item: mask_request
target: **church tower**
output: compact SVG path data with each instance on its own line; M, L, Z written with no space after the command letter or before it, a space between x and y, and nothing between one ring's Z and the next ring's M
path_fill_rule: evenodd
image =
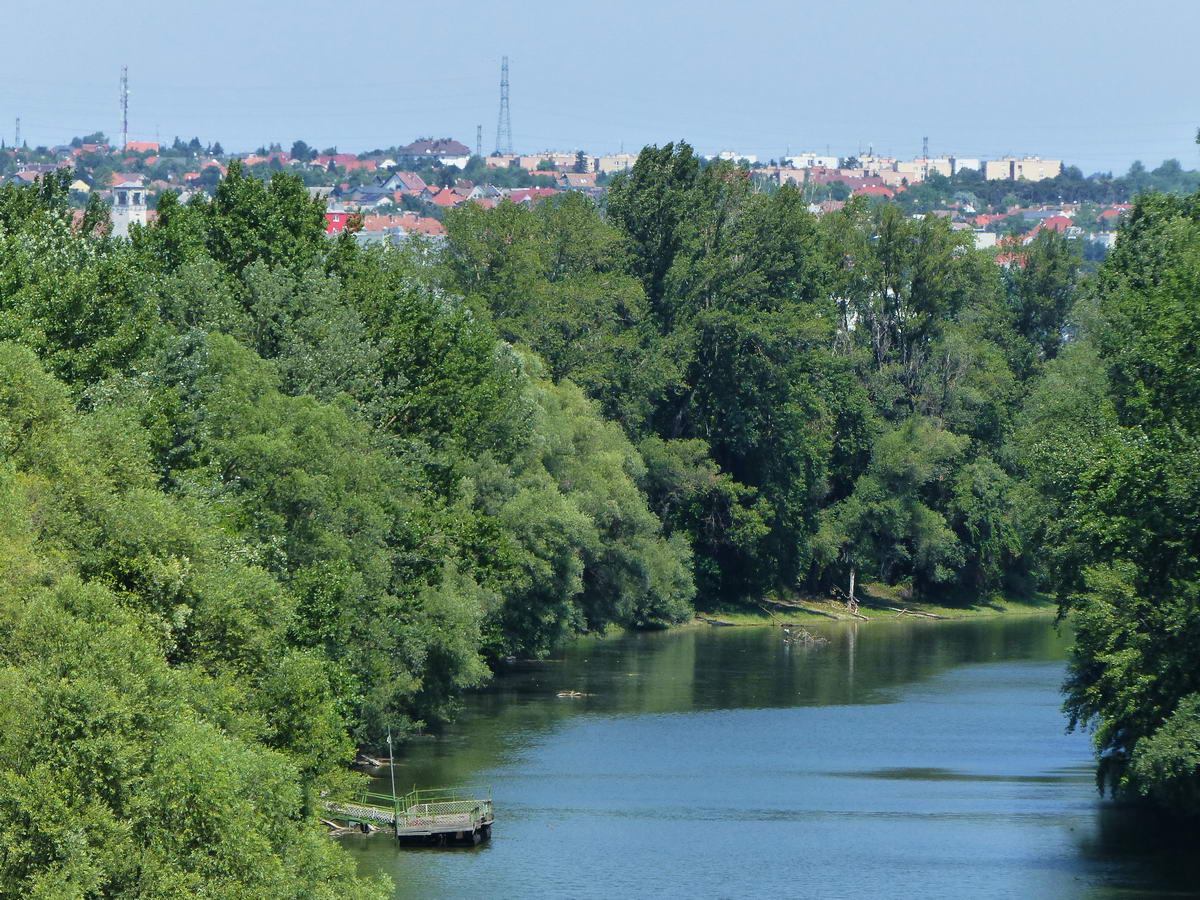
M135 223L144 226L147 220L146 190L139 182L127 181L113 187L113 203L111 213L112 237L128 237L131 224Z

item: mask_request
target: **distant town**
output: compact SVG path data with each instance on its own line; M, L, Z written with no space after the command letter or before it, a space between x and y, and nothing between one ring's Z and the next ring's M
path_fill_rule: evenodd
M472 202L490 208L505 200L532 205L566 190L602 197L611 179L635 166L638 153L592 155L582 151L487 154L451 138L422 138L405 145L356 154L315 148L298 139L287 149L277 143L246 153L228 154L219 143L129 141L117 147L99 132L59 147L0 147L0 183L27 184L64 167L72 171L71 196L80 218L90 195L96 194L111 207L112 234L125 237L132 225L153 222L158 198L170 190L183 202L211 193L233 164L257 178L284 171L301 176L313 198L325 204L327 232L333 236L349 229L362 243L398 243L415 234L437 239L445 234L444 211ZM948 156L901 159L868 153L847 157L805 152L763 162L754 156L726 150L709 159L733 165L759 189L769 192L790 184L802 192L815 216L839 210L854 199L897 202L914 214L947 217L952 229L972 232L976 248L994 248L1000 264L1020 263L1021 247L1046 228L1085 242L1085 257L1101 258L1114 242L1118 225L1138 192L1150 188L1184 191L1200 187L1200 176L1171 159L1150 172L1137 163L1126 176L1094 175L1087 178L1061 160L1034 156L985 159Z

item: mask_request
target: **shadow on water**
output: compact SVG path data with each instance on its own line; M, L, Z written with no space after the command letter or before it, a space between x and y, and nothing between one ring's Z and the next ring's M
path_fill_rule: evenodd
M1200 897L1200 823L1183 821L1133 805L1105 802L1100 804L1096 814L1094 828L1080 831L1077 844L1079 855L1102 871L1112 896Z
M967 773L938 768L927 768L913 767L882 769L860 772L832 772L827 774L836 777L842 777L905 781L956 782L990 782L1036 784L1058 784L1066 782L1090 782L1094 780L1089 769L1071 768L1056 773L1038 774L1008 774L1002 775Z

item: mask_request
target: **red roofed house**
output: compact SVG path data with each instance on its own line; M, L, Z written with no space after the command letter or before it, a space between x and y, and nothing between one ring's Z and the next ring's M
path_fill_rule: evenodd
M999 213L997 214L981 214L975 217L974 224L978 227L985 228L994 223L1007 218L1007 213Z
M425 189L426 185L422 178L416 172L398 172L394 174L401 184L401 190L419 192Z
M545 197L556 195L559 191L554 188L533 187L527 188L512 189L508 194L508 198L513 202L519 204L524 203L530 205Z
M399 155L410 157L435 158L447 165L465 165L471 154L470 148L460 142L447 138L437 140L427 139L421 139L399 149Z
M71 155L77 157L86 154L108 152L109 145L101 143L84 143L79 147L72 150Z
M818 215L822 215L840 211L846 206L845 201L831 200L826 200L810 206L808 209Z
M883 181L879 176L852 174L858 170L851 170L825 169L818 166L805 170L807 181L820 184L831 184L840 181L853 191L868 187L886 187Z
M895 196L895 191L883 185L869 185L857 188L853 191L853 195L860 196L879 197L891 200Z
M1052 230L1059 233L1064 233L1073 226L1073 222L1069 217L1061 215L1057 215L1048 218L1042 221L1041 226L1044 229Z
M369 233L382 232L393 232L397 230L434 236L442 236L446 234L446 229L442 223L433 218L419 216L414 213L408 212L398 215L368 215L364 217L362 230Z
M381 187L396 192L397 198L402 194L416 194L426 189L427 185L417 173L396 171L380 183Z
M1024 242L1022 236L1012 235L999 240L998 249L995 259L997 264L1008 269L1014 266L1024 268L1027 262L1027 254L1021 251L1021 247Z
M417 217L413 222L411 226L407 225L401 225L407 230L412 231L430 236L445 236L447 233L445 226L439 221L435 219L427 217Z
M324 169L328 169L331 165L339 168L344 167L347 163L357 161L357 157L353 154L333 154L331 155L319 155L312 161L312 165Z
M449 188L435 189L437 188L428 188L420 195L425 202L444 208L457 206L464 202L466 198L453 189Z
M343 169L347 172L352 172L358 170L372 172L376 171L378 164L375 160L359 160L357 156L353 154L320 155L313 161L314 165L324 169L330 168L330 164L337 168Z
M1097 216L1097 220L1101 223L1107 225L1114 225L1122 216L1133 208L1133 204L1115 204L1110 207L1105 209Z
M557 182L560 187L571 190L588 190L596 187L596 174L592 173L585 173L565 172L558 176Z
M124 148L124 152L135 153L158 153L161 145L157 142L135 141L129 141Z

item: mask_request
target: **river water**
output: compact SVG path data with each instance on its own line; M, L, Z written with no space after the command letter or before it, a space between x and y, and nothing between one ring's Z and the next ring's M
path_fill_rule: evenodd
M438 738L414 741L396 761L396 787L455 787L493 793L497 815L492 840L479 848L405 850L384 834L342 839L364 872L388 871L397 882L396 898L677 897L1011 897L1082 898L1188 896L1200 891L1200 850L1191 836L1173 833L1138 812L1097 798L1087 735L1065 733L1059 692L1068 640L1048 617L996 618L952 622L898 621L809 627L829 640L822 646L785 645L777 628L697 628L579 641L551 660L518 666L469 699L458 722ZM559 698L559 691L582 691L583 697Z

